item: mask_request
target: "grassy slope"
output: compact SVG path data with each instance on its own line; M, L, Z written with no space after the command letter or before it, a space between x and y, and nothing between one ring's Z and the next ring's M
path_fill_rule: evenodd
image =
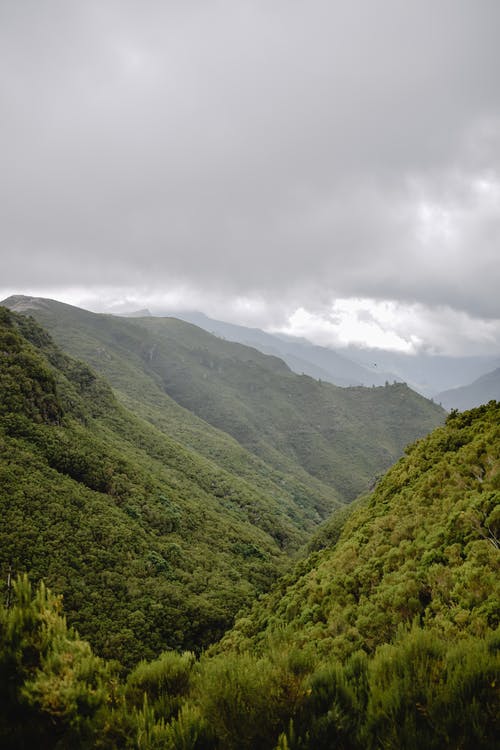
M338 540L338 534L332 534L332 547L313 554L256 605L248 617L241 619L223 641L223 650L252 648L265 649L270 641L285 639L317 655L344 659L360 648L371 653L380 644L391 641L400 625L415 620L452 640L466 633L481 637L487 629L498 627L500 592L500 558L498 544L500 533L500 404L494 402L478 409L449 417L446 425L411 447L406 454L384 477L371 497L350 515Z
M295 494L298 504L312 507L324 519L335 505L335 499L349 501L368 488L374 477L393 463L407 444L442 422L444 414L439 407L417 395L402 384L379 388L340 388L292 373L281 360L264 355L254 349L219 339L192 325L172 318L125 319L94 314L52 301L11 298L7 303L32 314L48 328L62 347L73 355L82 358L107 377L127 406L181 442L210 457L226 468L246 472L241 447L273 476L279 475Z
M84 365L65 356L33 320L0 309L0 567L5 572L10 564L15 572L29 570L35 579L43 576L55 590L64 594L68 616L104 655L132 660L158 652L162 647L195 648L213 641L227 628L239 607L267 588L285 564L284 545L293 550L305 540L312 522L283 485L264 473L255 484L182 446L152 425L132 414L117 402L109 386ZM255 460L246 473L256 475L261 466Z

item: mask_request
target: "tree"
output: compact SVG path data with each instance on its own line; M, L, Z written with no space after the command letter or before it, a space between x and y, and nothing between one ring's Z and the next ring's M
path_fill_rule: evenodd
M95 747L94 738L101 734L104 715L113 705L112 687L113 683L112 667L93 654L88 643L79 639L76 632L68 628L64 617L60 598L56 597L41 582L34 594L28 578L25 574L13 583L13 602L10 608L0 607L0 746L5 749L27 747L55 747L62 748Z

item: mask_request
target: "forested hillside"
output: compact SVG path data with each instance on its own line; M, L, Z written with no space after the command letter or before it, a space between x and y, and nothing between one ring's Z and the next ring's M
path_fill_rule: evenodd
M254 649L276 637L294 641L303 648L342 659L353 650L372 652L380 644L392 640L400 624L415 620L453 640L466 631L478 635L498 626L500 598L500 404L493 403L465 413L451 413L445 426L408 448L405 455L379 482L375 491L345 519L341 534L299 566L294 576L287 577L255 607L254 613L235 626L223 644Z
M220 339L193 325L171 318L124 319L113 316L96 314L50 300L12 296L5 304L33 316L50 331L57 343L71 355L82 359L106 377L126 406L176 439L217 461L221 466L239 469L240 458L218 439L221 432L234 438L240 446L274 470L305 487L308 497L315 496L316 505L322 515L332 510L331 495L342 501L350 501L368 489L374 477L389 467L400 456L406 444L424 435L444 420L444 410L399 383L375 388L343 388L292 373L282 360L262 354L255 349Z
M33 320L0 309L0 564L3 594L8 570L14 574L29 571L34 581L43 577L56 592L63 594L68 618L100 653L128 662L166 648L201 648L222 635L239 608L269 586L285 565L285 557L304 543L321 517L306 489L276 473L236 446L241 474L228 465L227 469L184 447L118 404L109 386L84 364L66 357ZM221 440L221 453L230 439Z
M280 357L296 373L301 373L342 386L367 385L383 385L386 379L394 380L394 376L371 370L343 356L340 351L315 345L305 339L275 334L270 334L259 329L241 326L210 318L201 313L181 311L182 312L169 314L194 324L225 339L254 347L264 353Z
M500 637L499 633L500 571L500 404L494 403L463 414L452 413L444 426L409 448L406 455L382 478L373 494L332 522L315 546L319 548L241 617L219 645L197 660L193 654L167 652L151 663L143 662L123 676L113 664L94 658L89 647L65 626L59 612L60 604L42 588L34 594L25 580L15 582L10 608L0 610L0 669L4 677L0 721L0 737L8 748L35 741L37 746L213 750L331 750L422 750L496 750L500 726ZM43 408L46 415L54 413L48 398Z

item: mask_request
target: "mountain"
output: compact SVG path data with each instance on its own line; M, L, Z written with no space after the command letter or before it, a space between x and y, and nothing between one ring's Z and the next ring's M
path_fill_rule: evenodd
M410 387L423 395L439 400L439 392L453 387L460 386L500 365L499 355L480 356L476 355L452 356L425 353L408 353L352 345L339 349L317 346L306 339L280 334L270 334L259 329L241 326L217 320L195 311L177 311L174 315L221 337L255 347L265 353L281 357L295 373L301 373L342 386L363 385L383 385L387 381L407 382Z
M380 644L394 638L401 623L411 623L415 618L450 638L455 638L465 631L476 633L499 625L500 573L500 403L492 402L472 411L451 414L444 425L406 449L406 454L380 480L374 492L341 518L342 531L327 537L322 549L299 566L294 576L286 578L258 604L241 629L237 624L225 643L231 648L238 642L245 642L253 648L283 634L307 650L309 644L334 657L343 659L349 651L361 649L371 654Z
M305 374L317 379L325 380L339 386L372 385L384 385L385 381L398 379L390 373L376 372L353 361L333 349L317 346L305 339L282 335L268 333L256 328L250 328L210 318L202 313L194 311L181 311L175 313L176 317L196 325L211 333L231 341L254 347L264 353L279 357L287 363L291 370L299 374Z
M464 385L486 373L496 367L500 366L500 355L487 355L452 356L432 354L426 352L413 354L377 349L367 349L354 346L350 346L345 349L345 355L362 366L391 371L395 374L396 379L405 381L418 392L439 401L439 392Z
M375 476L393 463L408 443L425 434L442 421L445 412L400 383L376 388L342 388L292 373L281 359L263 354L255 349L218 338L189 323L172 318L129 319L96 314L54 301L14 296L4 303L9 307L28 312L50 331L57 343L72 356L81 358L108 379L121 401L139 416L150 421L172 438L214 460L222 467L238 472L241 460L232 449L223 451L211 428L231 438L290 487L298 505L315 514L312 520L323 520L339 501L350 501L369 488Z
M63 597L68 618L100 653L129 663L167 648L202 648L223 634L242 605L262 593L287 565L287 557L308 539L319 518L314 497L292 482L246 452L227 436L217 442L206 424L206 439L223 454L228 449L229 457L225 467L186 447L118 403L109 385L86 365L65 355L33 319L0 308L0 561L2 596L9 569L13 575L27 570L36 581L43 577Z
M378 484L376 490L347 516L344 510L336 533L327 536L326 545L298 565L294 574L286 576L239 620L214 651L214 664L207 664L206 689L210 691L210 678L229 663L234 690L251 691L249 676L238 677L238 670L269 670L276 680L287 659L290 696L279 743L276 716L250 698L253 710L261 715L260 732L268 734L261 747L318 749L331 747L354 748L496 748L500 714L500 638L500 403L492 402L475 410L450 415L446 424L412 446ZM231 730L239 709L234 705L216 725L220 735ZM259 733L246 723L247 737L259 744ZM211 700L223 710L222 690ZM274 689L275 710L281 705Z
M437 394L435 400L440 403L447 409L455 409L462 410L469 409L487 403L491 400L500 400L500 367L492 372L485 374L468 385L441 392Z
M380 481L373 493L332 517L311 554L240 617L220 643L198 659L192 654L168 651L152 662L143 661L126 674L94 656L89 646L67 629L56 599L42 586L34 593L25 578L15 582L9 608L0 605L0 686L0 740L7 749L24 746L71 748L188 748L192 750L397 750L497 749L500 725L500 640L499 636L500 566L500 404L493 402L472 411L450 414L445 425L414 444ZM46 416L55 415L50 400L41 399L38 406Z

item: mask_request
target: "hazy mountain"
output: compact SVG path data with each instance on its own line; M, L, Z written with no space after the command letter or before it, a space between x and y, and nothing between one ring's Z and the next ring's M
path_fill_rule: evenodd
M138 318L151 316L151 312L146 308L139 310L119 313L120 316L127 317Z
M365 385L363 386L384 385L386 380L403 380L392 373L376 372L357 363L335 350L314 345L306 339L268 333L256 328L250 328L210 318L200 312L182 312L171 313L179 318L192 323L210 332L229 340L252 346L265 353L281 357L293 371L299 374L303 373L315 378L325 380L341 386Z
M334 349L314 345L306 339L277 334L270 334L263 331L213 319L199 312L182 312L171 313L226 339L253 346L263 352L281 357L294 372L307 374L317 379L326 380L340 386L359 385L382 385L387 381L407 382L411 388L424 395L438 400L439 391L463 385L484 374L500 363L499 355L483 356L466 356L456 357L424 353L411 354L381 349L351 346L340 349Z
M443 419L443 411L402 384L375 388L341 388L292 373L281 359L263 354L255 349L218 338L191 324L172 318L127 319L109 315L99 315L54 301L13 297L6 301L7 306L29 310L52 334L59 345L72 355L83 359L107 378L127 406L185 445L190 446L224 466L237 467L238 460L212 446L207 424L233 438L244 448L292 483L298 501L324 518L338 500L349 501L368 488L376 475L391 465L410 441L425 434Z
M345 349L346 356L363 366L386 370L396 373L397 378L406 382L413 388L423 394L438 400L438 394L442 391L464 385L486 373L500 364L500 359L499 355L483 356L462 356L458 357L425 353L409 354L378 349L367 349L351 346Z
M483 375L468 385L453 389L441 392L436 396L435 400L442 404L447 409L454 409L463 410L472 408L487 403L491 400L500 400L500 367L491 372Z

